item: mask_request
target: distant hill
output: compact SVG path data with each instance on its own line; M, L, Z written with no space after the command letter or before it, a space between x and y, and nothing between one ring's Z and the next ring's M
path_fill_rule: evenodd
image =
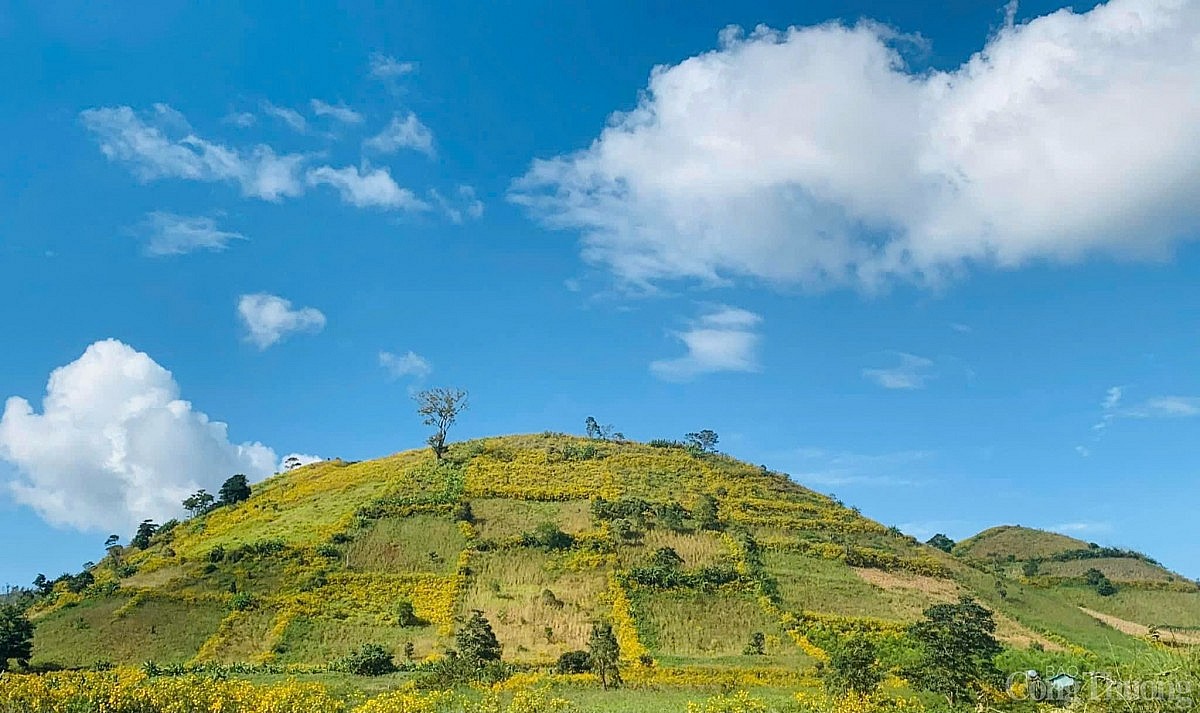
M98 563L86 588L64 580L36 606L35 662L73 667L110 663L265 662L321 665L368 641L423 659L440 655L453 644L454 627L472 610L481 610L493 625L508 660L543 664L584 645L593 619L613 621L625 659L664 667L736 664L781 673L810 669L841 636L860 630L897 643L887 655L903 658L901 631L930 605L971 595L996 612L1000 636L1014 651L1143 649L1149 626L1167 626L1183 637L1200 625L1200 594L1194 584L1142 558L1053 559L1092 547L1080 540L1024 528L995 528L958 544L952 556L862 516L858 511L760 466L670 443L610 442L550 433L490 438L455 444L440 464L426 448L359 463L331 461L298 468L256 485L250 500L161 528L145 550L127 549ZM1117 585L1117 593L1101 597L1085 579L1089 567L1100 567ZM762 655L747 648L755 632L764 634ZM1041 557L1037 574L1025 574L1022 563ZM405 621L403 602L411 603L417 621Z

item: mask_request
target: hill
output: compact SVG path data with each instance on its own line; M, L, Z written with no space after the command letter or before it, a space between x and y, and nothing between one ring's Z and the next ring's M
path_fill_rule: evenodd
M481 610L492 624L508 661L547 666L565 652L584 648L593 619L613 621L627 666L646 675L693 671L748 670L765 680L792 680L807 674L845 634L863 631L878 639L893 662L907 657L903 630L929 606L970 594L995 612L1001 638L1017 658L1148 650L1148 626L1172 626L1183 636L1200 626L1200 596L1194 584L1170 573L1130 572L1115 596L1099 597L1075 570L1081 561L1054 557L1090 546L1077 540L1021 528L990 529L945 554L766 468L670 443L609 442L549 433L481 439L452 445L441 463L425 448L366 462L329 461L298 468L257 484L249 500L161 527L145 549L120 548L91 569L84 587L63 580L36 607L35 664L74 667L108 664L265 663L321 667L363 643L376 642L416 661L439 656L452 645L455 628L471 610ZM1020 563L1033 558L1064 567L1033 576L1022 574ZM746 647L761 632L762 653ZM410 603L416 618L407 621L404 602Z

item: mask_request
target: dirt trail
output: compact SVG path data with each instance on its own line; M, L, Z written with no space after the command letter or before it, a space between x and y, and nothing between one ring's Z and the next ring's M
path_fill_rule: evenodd
M1150 636L1150 627L1083 607L1079 607L1081 611L1116 630L1129 635L1141 637ZM1200 644L1200 635L1194 634L1188 634L1167 629L1159 629L1159 635L1161 640L1165 642L1192 645Z

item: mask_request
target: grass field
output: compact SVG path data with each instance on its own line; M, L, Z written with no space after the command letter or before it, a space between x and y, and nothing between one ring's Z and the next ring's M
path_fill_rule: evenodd
M468 544L457 525L446 518L432 515L418 514L404 518L389 518L377 521L364 533L359 535L346 549L346 562L350 569L375 572L450 574L454 572L459 554Z

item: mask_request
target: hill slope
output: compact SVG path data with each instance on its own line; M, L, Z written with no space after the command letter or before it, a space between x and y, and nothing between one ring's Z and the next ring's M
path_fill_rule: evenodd
M864 631L893 644L890 655L903 659L901 630L931 604L971 594L996 611L1002 638L1016 649L1137 648L1148 644L1079 607L1143 625L1200 626L1195 588L1126 591L1101 603L1065 579L1048 583L980 563L980 553L1006 555L987 533L961 545L962 558L927 547L783 476L721 455L693 453L675 444L612 443L546 433L455 443L441 464L425 449L360 463L324 462L280 474L256 486L250 500L163 528L149 547L108 557L91 571L96 582L78 594L61 584L36 609L35 662L72 666L112 663L257 662L321 665L365 642L381 643L419 659L440 655L453 644L455 624L473 609L485 612L511 661L547 664L565 651L583 648L591 621L604 617L614 621L626 661L667 667L739 665L785 676L808 667L847 632ZM765 635L763 656L744 651L755 631ZM1147 620L1160 604L1177 614L1174 622ZM401 602L410 602L419 621L403 621Z

